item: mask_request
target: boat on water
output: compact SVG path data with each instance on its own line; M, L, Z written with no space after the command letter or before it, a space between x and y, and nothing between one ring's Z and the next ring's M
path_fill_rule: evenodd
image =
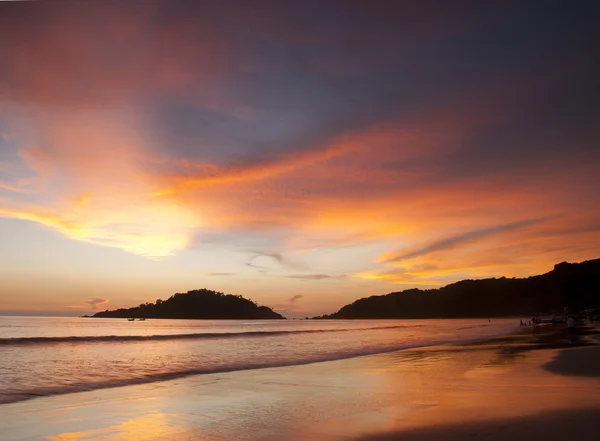
M137 320L141 321L145 321L147 319L143 318L140 318Z
M133 321L136 319L134 318L127 318L128 321Z

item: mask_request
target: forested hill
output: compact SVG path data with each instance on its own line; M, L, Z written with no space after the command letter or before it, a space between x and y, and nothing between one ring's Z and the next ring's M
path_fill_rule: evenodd
M108 310L96 313L93 317L127 318L131 317L140 318L200 319L283 319L284 317L265 306L259 306L254 302L238 295L225 294L205 289L200 289L176 294L164 301L159 299L154 303L147 303L128 309L119 309L112 311Z
M441 318L486 317L561 312L567 307L572 311L600 307L600 258L575 264L565 262L555 265L553 270L545 274L526 278L496 278L476 280L465 280L437 289L426 290L414 289L360 299L351 304L345 306L335 313L321 318L351 319L416 318Z

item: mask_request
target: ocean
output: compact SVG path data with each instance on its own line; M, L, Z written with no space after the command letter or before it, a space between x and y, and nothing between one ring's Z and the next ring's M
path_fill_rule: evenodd
M0 403L9 403L33 398L173 379L186 376L313 363L448 343L483 339L507 333L517 328L518 323L516 319L470 320L254 320L151 320L130 322L123 319L30 317L0 317Z

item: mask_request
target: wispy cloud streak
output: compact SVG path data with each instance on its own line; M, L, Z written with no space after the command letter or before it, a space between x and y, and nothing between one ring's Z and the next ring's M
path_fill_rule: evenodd
M451 237L444 239L422 248L394 255L383 259L382 263L400 262L405 260L412 259L429 254L434 252L452 249L462 245L486 238L537 224L544 221L546 219L529 219L492 227L469 232L456 236Z

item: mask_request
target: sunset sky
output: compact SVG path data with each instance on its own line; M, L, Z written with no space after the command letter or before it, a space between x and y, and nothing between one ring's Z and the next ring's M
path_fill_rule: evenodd
M596 2L296 1L148 1L0 2L0 313L80 314L99 309L126 307L202 287L247 296L290 317L330 313L357 298L415 287L429 288L466 278L526 276L550 271L556 262L600 258L600 64L598 60L600 9Z

